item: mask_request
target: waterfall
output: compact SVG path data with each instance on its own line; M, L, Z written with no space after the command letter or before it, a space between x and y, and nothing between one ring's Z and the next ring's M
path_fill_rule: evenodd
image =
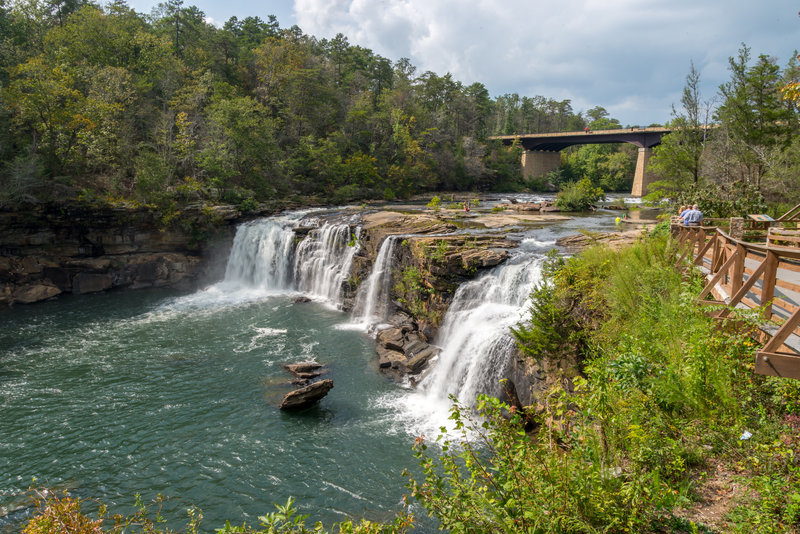
M496 268L482 276L459 287L445 317L438 343L443 349L431 372L421 384L422 392L431 405L447 402L448 396L453 395L466 404L471 405L480 392L498 396L500 392L499 380L503 377L509 362L508 356L515 341L509 329L521 319L526 311L526 303L530 293L541 277L542 255L524 255Z
M224 283L230 285L271 290L291 289L294 245L294 234L291 229L297 221L287 217L277 217L244 223L238 226L226 268Z
M295 255L294 270L298 288L302 291L311 295L323 298L337 305L341 304L343 285L349 276L353 258L358 250L358 237L360 229L356 230L355 239L348 224L332 224L326 222L320 227L311 231L307 237L298 245Z
M361 286L356 297L356 303L353 310L353 322L369 326L382 322L387 318L389 306L392 276L392 260L394 249L398 236L387 236L380 247L372 270L368 278Z
M263 219L242 224L238 227L229 257L224 280L221 285L229 289L254 289L270 291L280 291L299 290L311 296L329 301L335 305L341 305L343 286L348 277L354 256L358 250L357 238L361 229L356 229L354 235L348 223L325 223L314 229L295 247L296 236L293 230L299 223L304 213L300 212L284 216Z

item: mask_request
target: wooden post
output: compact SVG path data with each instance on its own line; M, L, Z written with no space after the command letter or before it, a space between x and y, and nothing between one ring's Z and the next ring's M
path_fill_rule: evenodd
M735 254L736 259L733 265L733 271L731 275L731 295L737 293L741 287L743 283L744 268L747 251L745 247L741 244L737 244Z
M765 306L764 311L764 318L769 320L772 316L772 302L774 295L776 280L777 270L779 259L777 254L771 251L767 251L766 263L762 288L761 295L761 304Z
M725 262L724 254L725 248L723 243L721 243L722 237L716 233L713 238L713 247L711 267L711 273L716 273L719 269L720 265Z
M740 240L743 239L744 233L744 218L740 217L731 217L730 222L729 235L734 239Z

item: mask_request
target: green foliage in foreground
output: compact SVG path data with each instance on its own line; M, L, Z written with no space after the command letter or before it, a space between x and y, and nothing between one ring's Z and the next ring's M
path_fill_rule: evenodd
M683 277L673 266L676 250L665 233L653 233L650 237L619 252L597 246L567 260L550 260L547 283L534 292L529 319L514 330L525 355L550 363L552 386L541 392L537 409L516 410L486 396L479 399L475 413L456 403L451 413L456 429L431 443L419 438L414 445L423 470L418 474L407 474L411 496L451 533L541 533L702 532L763 533L800 532L800 382L752 375L755 344L744 332L756 324L756 316L740 315L726 324L717 324L694 302L703 281L695 276ZM259 527L225 525L221 532L301 534L332 532L386 533L404 532L414 524L404 512L391 524L343 522L326 531L319 523L309 527L290 502L260 519ZM692 512L713 488L732 488L722 499L716 524L702 525ZM579 369L566 390L555 370L570 365ZM51 514L45 505L29 525ZM28 530L32 532L96 532L87 530ZM405 273L413 286L414 273ZM752 437L740 438L746 429Z
M65 494L46 490L31 490L38 510L25 526L22 534L96 534L103 533L122 534L126 533L173 534L177 532L165 526L165 519L160 513L163 497L159 496L153 504L157 509L154 513L136 496L136 512L130 515L110 515L102 504L96 517L90 517L82 511L84 501ZM260 526L254 527L246 524L232 525L229 521L221 528L214 530L220 534L399 534L405 532L412 526L413 517L403 512L390 525L363 520L357 522L348 520L338 523L327 529L319 522L307 524L308 516L300 515L294 505L294 500L290 497L285 505L276 505L276 511L259 517ZM187 511L188 517L185 533L196 534L201 531L202 512L190 507Z
M550 269L554 271L549 281L534 292L529 320L514 331L525 354L540 360L567 361L581 346L581 376L575 379L575 394L567 396L559 386L549 390L539 403L546 406L540 425L537 459L560 458L562 470L582 472L583 479L614 479L595 491L573 484L572 489L583 496L580 507L563 498L544 518L545 531L570 531L556 522L558 516L583 520L572 531L692 531L692 524L678 510L690 507L701 498L704 480L728 472L727 482L746 489L731 496L727 517L715 527L727 532L795 532L800 526L800 466L797 455L800 445L795 424L799 382L752 375L755 344L744 332L756 324L756 316L742 316L724 325L716 324L694 300L702 285L701 278L683 278L673 267L675 250L666 235L654 236L619 252L596 246ZM628 501L613 501L626 491L634 491ZM739 439L745 429L754 435L750 440Z

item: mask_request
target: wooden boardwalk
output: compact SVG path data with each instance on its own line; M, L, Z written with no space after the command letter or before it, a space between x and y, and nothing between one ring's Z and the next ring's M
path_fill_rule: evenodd
M761 309L764 320L760 326L760 337L765 346L756 354L755 373L800 379L800 230L779 227L758 228L758 224L752 225L748 236L742 219L731 219L727 229L723 225L686 227L673 222L672 231L683 247L678 266L684 265L687 259L706 274L708 282L698 299L701 303L722 306L713 316L721 320L729 317L732 309ZM753 242L754 238L762 242Z

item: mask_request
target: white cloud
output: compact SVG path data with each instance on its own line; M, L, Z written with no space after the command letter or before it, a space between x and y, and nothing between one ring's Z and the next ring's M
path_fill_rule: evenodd
M494 96L509 92L571 100L576 111L601 104L624 123L643 124L668 120L671 103L676 102L692 60L700 72L707 99L727 77L727 57L735 55L741 41L751 45L754 53L776 54L784 64L794 48L799 46L797 8L791 0L777 0L769 5L742 0L674 0L666 4L643 0L562 0L556 3L539 0L474 1L436 0L295 0L295 13L299 25L306 33L329 38L340 32L349 37L351 44L363 45L392 60L408 56L421 72L429 70L442 74L449 72L464 83L483 82Z

